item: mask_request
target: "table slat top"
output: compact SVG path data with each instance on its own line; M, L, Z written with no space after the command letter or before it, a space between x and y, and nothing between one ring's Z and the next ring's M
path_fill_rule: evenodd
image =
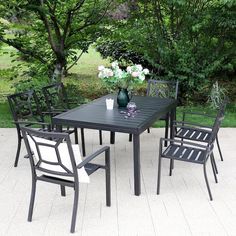
M106 110L106 98L113 98L116 100L116 95L108 95L95 100L90 103L81 106L56 116L53 119L54 124L61 125L65 125L104 130L125 132L129 133L140 133L150 126L156 120L168 112L172 109L176 107L177 103L176 100L170 99L162 99L154 97L142 96L133 96L132 101L135 102L139 111L135 116L127 119L123 116L126 116L119 111L126 110L126 108L118 108L116 101L115 100L114 109L112 110Z

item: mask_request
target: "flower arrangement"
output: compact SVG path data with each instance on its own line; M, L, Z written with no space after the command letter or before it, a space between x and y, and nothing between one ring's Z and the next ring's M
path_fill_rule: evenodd
M149 74L149 70L147 69L143 69L142 65L135 65L129 66L125 69L127 70L122 70L119 66L117 61L116 61L112 63L111 68L107 68L102 65L98 67L99 72L98 77L102 79L109 87L116 87L120 88L129 89L131 90L135 84L141 84L145 79L145 75Z

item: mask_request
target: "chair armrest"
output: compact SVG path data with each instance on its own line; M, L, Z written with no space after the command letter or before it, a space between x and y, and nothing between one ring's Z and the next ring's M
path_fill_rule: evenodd
M50 132L51 130L51 125L48 123L43 122L29 121L14 121L13 123L20 125L30 126L35 125L41 125L42 127L47 126L47 128Z
M109 146L105 146L98 150L94 153L85 158L81 163L77 165L77 168L82 168L84 166L96 157L102 153L105 152L106 163L110 162L107 160L110 159L110 148Z
M33 121L15 121L12 123L19 124L24 124L28 125L26 124L31 125L37 124L42 125L50 125L48 123Z
M177 143L184 144L196 147L197 148L202 148L206 150L207 150L208 147L205 145L200 144L187 141L178 140L174 139L170 139L162 138L160 140L160 145L163 146L164 142L164 141Z
M173 121L175 127L182 127L186 125L194 126L191 128L199 127L205 129L211 129L212 131L212 126L203 125L198 123L191 122L185 121Z

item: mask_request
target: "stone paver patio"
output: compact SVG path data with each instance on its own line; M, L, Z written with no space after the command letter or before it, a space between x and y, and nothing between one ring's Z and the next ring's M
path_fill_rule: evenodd
M168 160L163 160L161 188L161 195L156 195L157 162L159 138L164 136L164 129L152 129L150 134L145 132L141 137L142 195L138 197L133 195L133 176L132 143L128 143L128 134L116 134L116 144L111 146L111 160L112 206L109 208L105 206L105 184L103 170L99 171L91 177L91 184L81 184L77 222L75 235L132 236L171 235L175 236L194 235L220 235L236 235L236 133L236 129L222 128L219 135L220 141L225 161L221 162L216 148L215 155L219 173L218 177L219 183L215 183L209 161L207 166L209 179L214 201L209 200L204 180L202 166L181 162L175 162L175 167L172 178L168 176L168 170L169 164ZM28 159L23 158L25 151L24 144L21 154L18 167L13 167L15 155L17 138L15 129L0 129L0 235L20 235L24 236L31 235L69 235L74 190L67 188L67 197L60 197L60 187L44 183L38 183L32 223L27 222L27 217L31 185L31 173ZM85 130L87 154L99 148L97 131ZM103 132L104 143L109 146L109 133ZM102 156L98 161L103 161Z

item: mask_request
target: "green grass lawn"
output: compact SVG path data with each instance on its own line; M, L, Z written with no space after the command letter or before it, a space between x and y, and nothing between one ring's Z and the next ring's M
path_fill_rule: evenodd
M84 77L85 78L92 77L93 79L98 77L97 76L98 70L98 66L101 65L108 66L110 61L102 59L99 53L92 47L89 48L88 53L84 53L79 61L75 66L70 69L69 73L72 73L78 75L78 78Z
M0 103L0 128L2 128L15 127L13 123L12 122L12 117L10 113L9 107L7 103Z
M15 58L11 57L11 53L15 51L16 50L12 47L6 46L2 46L0 52L0 69L5 69L10 68L14 65L17 65L17 62L13 62L11 61Z

